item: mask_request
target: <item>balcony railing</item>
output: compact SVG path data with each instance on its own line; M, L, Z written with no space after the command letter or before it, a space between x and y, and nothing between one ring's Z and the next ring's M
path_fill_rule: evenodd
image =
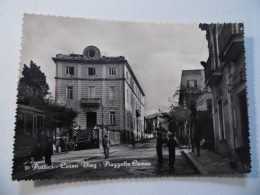
M211 54L208 59L207 62L203 62L201 63L204 68L205 74L205 81L207 81L210 77L215 70L216 72L216 59L217 61L219 56L215 54Z
M229 24L224 24L218 37L218 42L220 58L223 58L234 42L239 42L243 41L243 25L241 24L235 23Z
M82 98L81 101L81 105L86 106L99 106L101 104L101 100L97 98Z
M232 79L229 83L228 86L228 91L229 93L233 93L236 88L242 84L246 82L246 71L244 67L242 67L238 72Z

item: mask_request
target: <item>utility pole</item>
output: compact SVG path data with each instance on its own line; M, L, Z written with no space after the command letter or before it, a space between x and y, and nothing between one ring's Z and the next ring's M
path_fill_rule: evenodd
M102 102L102 126L101 124L102 132L102 139L103 141L104 133L104 107Z

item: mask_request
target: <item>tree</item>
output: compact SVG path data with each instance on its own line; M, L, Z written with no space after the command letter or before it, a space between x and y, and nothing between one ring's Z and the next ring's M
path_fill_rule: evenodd
M171 108L169 112L164 112L163 111L162 116L167 123L168 121L169 127L169 131L174 134L177 133L177 137L181 139L182 141L183 137L178 133L183 133L183 127L184 123L188 120L190 120L190 111L189 109L185 109L183 106L175 107L171 105Z
M17 103L22 104L28 105L35 108L45 111L46 114L45 123L46 128L54 130L57 127L61 128L63 127L68 128L72 126L74 120L78 113L71 108L70 108L65 105L60 104L56 102L49 92L49 86L46 80L45 74L40 70L40 66L37 66L32 60L29 67L25 64L22 72L22 76L19 81L18 88L18 96Z
M46 127L50 128L52 129L57 127L60 128L66 127L64 128L69 128L72 126L74 118L76 118L78 113L71 108L68 107L64 105L57 103L51 96L45 99L44 100L44 104L43 104L45 112L46 112Z
M202 89L196 86L181 86L180 95L180 104L189 109L190 111L190 132L191 137L192 151L194 151L194 141L196 141L197 152L197 156L200 156L200 145L201 133L201 129L199 126L198 117L198 113L197 111L199 106L205 103L206 94L208 94L208 88ZM200 120L202 119L200 116Z
M22 76L19 81L18 88L18 103L20 103L35 107L39 107L43 102L42 101L44 97L48 94L49 86L46 80L46 77L44 73L40 70L40 66L37 66L32 60L29 67L25 64L22 72Z

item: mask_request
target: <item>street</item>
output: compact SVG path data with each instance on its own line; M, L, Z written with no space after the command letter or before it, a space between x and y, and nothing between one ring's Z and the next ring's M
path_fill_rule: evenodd
M180 148L176 148L176 153L175 168L169 169L168 164L168 148L164 145L163 150L164 161L162 165L158 165L156 151L156 140L151 140L144 143L137 143L134 148L129 144L122 144L110 147L110 154L109 159L104 159L103 148L97 149L76 151L72 151L68 153L58 154L52 156L53 167L51 169L43 170L44 161L36 162L38 166L34 166L35 170L29 170L27 174L21 174L21 179L36 179L47 178L51 179L53 178L57 179L72 178L82 178L91 180L128 177L143 177L185 175L185 176L198 174L194 168L181 152Z

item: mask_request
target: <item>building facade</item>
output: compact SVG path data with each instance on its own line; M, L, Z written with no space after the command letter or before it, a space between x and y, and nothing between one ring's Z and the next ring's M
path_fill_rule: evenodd
M208 42L209 56L207 62L201 62L205 70L205 82L212 90L212 94L213 100L212 105L214 122L215 142L216 153L217 152L222 155L230 158L231 162L235 162L239 160L235 149L242 148L247 151L244 155L244 157L248 163L250 161L249 152L249 133L248 118L246 82L244 45L243 30L244 29L243 24L235 23L233 24L200 24L201 30L206 30L206 38Z
M179 96L179 104L185 107L186 107L190 104L191 98L190 96L194 95L194 99L195 97L197 104L196 102L197 111L206 111L209 107L211 103L211 89L206 86L205 83L205 76L204 69L197 69L193 70L182 70L181 80Z
M169 125L163 118L163 114L161 113L153 113L155 114L151 114L145 117L145 131L148 135L152 135L152 137L157 137L157 131L159 127L160 124L162 129L163 128L166 131L162 133L167 133L169 129Z
M178 107L179 103L179 96L180 90L178 86L177 89L176 89L172 99L172 106L174 107Z
M205 85L205 73L203 69L196 69L194 70L182 70L182 73L180 87L179 104L184 110L188 109L191 113L191 118L184 123L179 129L178 136L183 139L185 137L190 139L190 143L192 139L200 139L200 140L204 139L207 143L210 149L212 149L214 142L214 135L212 117L212 98L211 89ZM196 113L197 129L195 129L195 123L191 121L192 119L192 110L195 110ZM199 136L198 134L196 131L199 131Z
M121 141L130 141L134 135L137 138L142 138L144 135L144 93L129 64L125 58L121 56L117 57L108 57L102 56L100 50L94 46L89 46L84 49L83 54L74 54L66 55L58 54L53 59L56 65L56 75L55 79L56 83L55 97L58 102L65 104L71 107L79 113L74 122L82 129L91 129L96 127L107 128L111 131L119 132L121 136Z

